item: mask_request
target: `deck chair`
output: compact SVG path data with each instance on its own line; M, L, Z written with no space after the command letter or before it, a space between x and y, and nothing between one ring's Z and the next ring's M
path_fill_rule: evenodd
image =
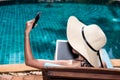
M43 76L43 80L120 80L120 70L115 69L101 68L91 68L85 67L77 68L63 67L45 67L47 68L43 68L42 70L43 74L42 72Z
M113 67L111 63L108 55L107 54L107 53L105 49L103 49L99 52L104 54L101 55L103 61L106 62L108 68L100 68L84 67L78 68L62 67L46 67L42 69L43 75L43 80L119 80L120 78L120 70L116 69L113 69ZM73 59L77 56L72 54L70 49L71 49L70 45L69 45L67 40L57 40L56 44L55 59L56 60L64 60Z

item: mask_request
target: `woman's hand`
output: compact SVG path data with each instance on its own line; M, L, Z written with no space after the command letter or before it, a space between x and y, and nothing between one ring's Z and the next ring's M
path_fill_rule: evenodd
M34 19L27 21L26 26L25 35L29 35L29 34L32 29L33 24L35 21L35 19Z

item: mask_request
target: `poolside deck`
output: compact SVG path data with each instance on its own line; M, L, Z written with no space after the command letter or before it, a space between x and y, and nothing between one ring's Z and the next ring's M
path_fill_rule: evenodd
M24 64L10 64L6 65L0 65L0 80L43 80L42 75L42 74L41 70L35 68L29 67Z
M20 76L16 76L6 75L4 76L0 76L0 80L43 80L42 76L40 75L32 75Z
M24 64L11 64L7 65L0 65L0 80L43 80L43 75L41 71L41 70L35 68L29 67ZM120 59L112 59L111 61L113 66L115 67L113 68L120 68Z

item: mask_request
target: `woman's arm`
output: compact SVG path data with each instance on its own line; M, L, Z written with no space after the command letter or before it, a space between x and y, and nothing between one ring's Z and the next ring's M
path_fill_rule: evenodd
M26 27L24 37L24 50L25 60L25 64L29 66L37 68L41 68L44 67L45 62L46 63L51 63L63 65L70 65L73 63L69 60L62 60L56 61L58 60L55 61L51 60L53 61L49 60L38 60L33 58L35 57L33 57L30 45L30 40L29 36L31 29L32 31L32 26L35 20L33 20L35 19L31 20L26 23Z
M25 60L25 64L32 67L39 68L40 68L40 65L43 65L43 62L39 62L38 60L34 59L34 57L33 57L30 45L29 35L31 30L32 30L32 26L35 20L31 20L27 22L26 25L25 33L24 38L24 50Z

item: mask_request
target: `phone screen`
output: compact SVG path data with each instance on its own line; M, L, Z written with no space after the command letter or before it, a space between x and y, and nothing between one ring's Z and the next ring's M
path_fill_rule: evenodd
M35 25L38 21L40 17L40 13L39 11L35 17L35 22L33 23L32 30L35 26Z

